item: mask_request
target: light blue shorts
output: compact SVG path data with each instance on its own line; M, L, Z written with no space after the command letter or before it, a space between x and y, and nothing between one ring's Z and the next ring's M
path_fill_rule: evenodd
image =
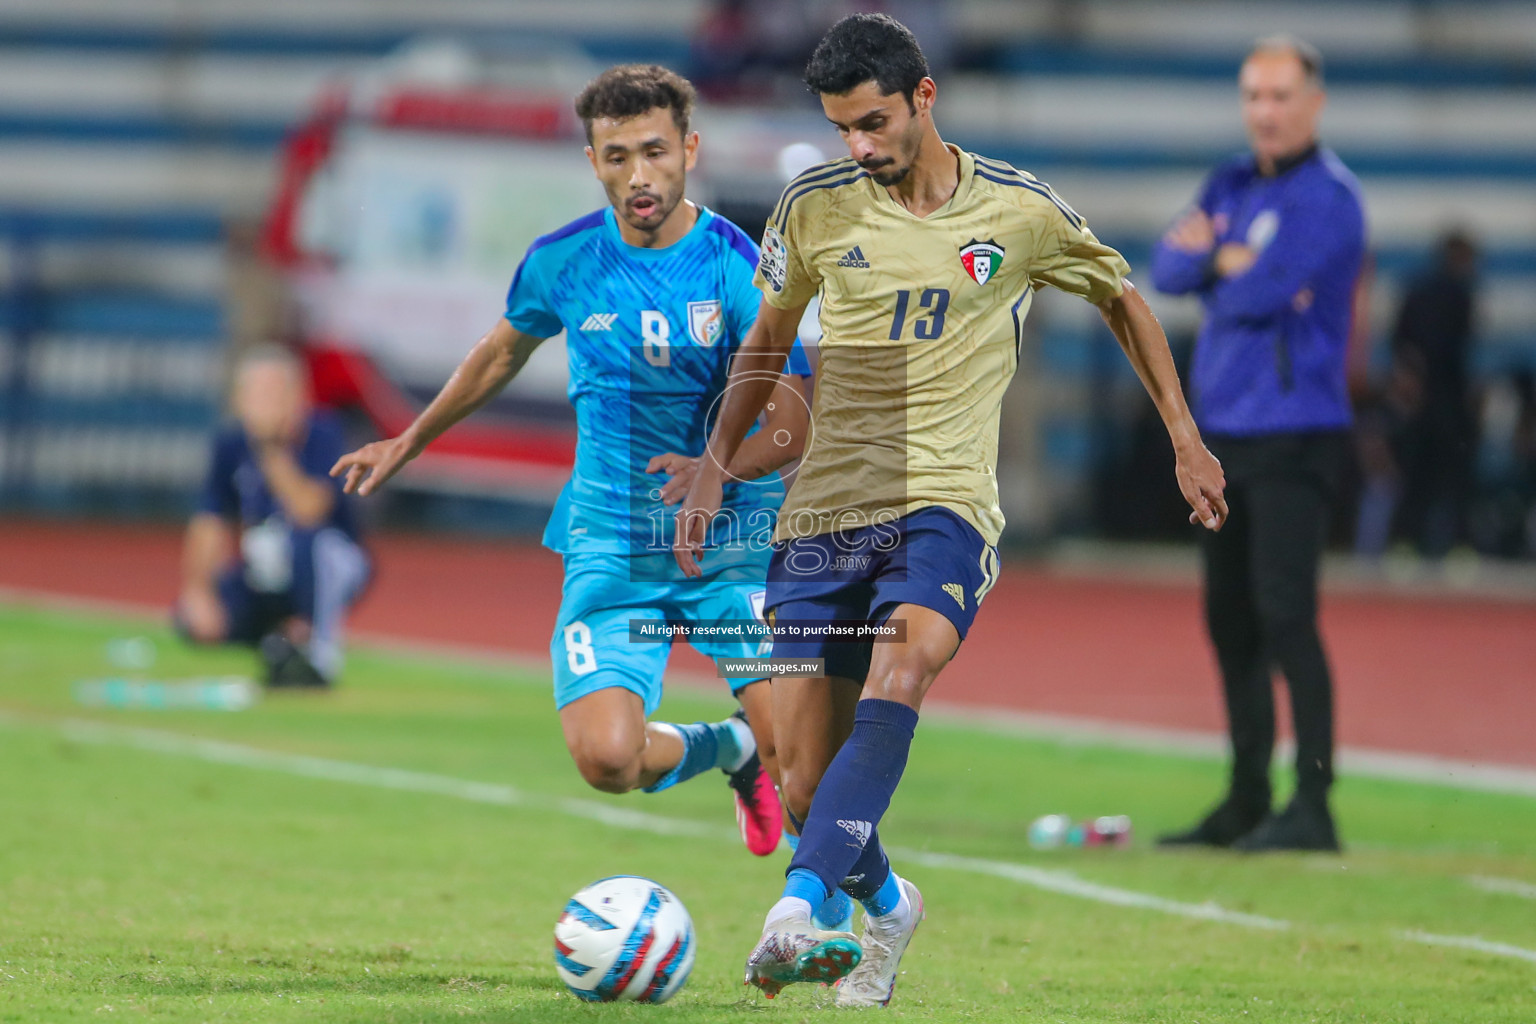
M660 705L670 642L634 639L644 623L685 623L705 625L762 620L769 549L736 552L706 551L703 578L684 578L670 553L636 556L587 552L566 554L561 606L551 644L555 700L557 709L601 688L623 687L642 697L647 717ZM708 658L767 657L772 645L768 640L707 639L695 637L688 641ZM733 692L757 680L729 679Z

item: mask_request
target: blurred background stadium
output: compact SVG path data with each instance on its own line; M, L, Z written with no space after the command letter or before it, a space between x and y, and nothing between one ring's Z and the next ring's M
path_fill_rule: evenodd
M170 604L176 585L176 531L198 487L232 352L267 339L306 349L321 399L346 411L358 441L399 430L501 310L506 284L527 242L604 201L583 156L570 96L611 62L658 61L701 85L703 156L691 193L755 233L790 175L841 150L797 73L824 27L853 8L883 8L914 27L935 66L945 138L1027 169L1048 181L1137 266L1216 160L1244 147L1234 88L1238 64L1255 36L1296 31L1325 52L1330 98L1322 134L1364 182L1374 260L1352 360L1362 426L1355 496L1338 518L1326 630L1337 645L1344 740L1536 765L1536 753L1507 712L1529 706L1536 472L1536 8L1519 0L1351 0L1347 2L895 0L882 4L689 0L5 0L0 5L0 512L6 523L0 584ZM1218 713L1194 600L1192 550L1160 425L1110 335L1082 303L1042 295L1005 405L1001 477L1016 584L992 599L995 618L1053 615L1036 669L1008 703L1169 726L1214 727ZM379 580L360 616L364 628L418 635L423 597L436 585L480 606L431 638L496 645L521 613L527 649L542 650L558 593L558 565L531 545L575 446L559 342L548 344L500 402L450 434L368 510L382 558ZM1468 396L1478 430L1448 473L1465 472L1452 540L1420 556L1424 513L1387 442L1405 387L1390 338L1403 291L1452 229L1476 242L1479 284ZM1069 701L1051 696L1118 612L1139 616L1148 643L1102 665ZM1368 719L1364 675L1385 705L1407 684L1446 703L1413 735ZM1187 358L1199 310L1190 300L1151 296L1180 358ZM1061 582L1085 566L1093 579L1135 580L1115 589ZM1047 576L1059 587L1030 605L1029 584ZM994 661L972 657L971 677L1013 655L1004 643ZM1455 727L1480 700L1479 725L1462 735ZM1441 668L1471 688L1450 699ZM1168 578L1175 597L1140 591ZM1419 602L1395 603L1404 580Z

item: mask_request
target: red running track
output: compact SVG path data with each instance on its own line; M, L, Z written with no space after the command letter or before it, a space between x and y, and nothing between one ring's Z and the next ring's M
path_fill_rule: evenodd
M1167 728L1221 731L1222 722L1216 676L1201 624L1198 592L1193 585L1068 577L1018 563L1007 564L960 653L939 682L934 695L948 701ZM1323 631L1335 667L1340 744L1493 763L1536 767L1536 602L1366 593L1330 593L1323 598ZM379 569L376 583L354 615L354 628L392 637L499 649L546 657L562 581L558 556L522 542L392 535L373 538ZM179 536L164 527L10 522L0 529L0 586L169 607L178 585ZM678 664L707 671L704 661L689 650Z

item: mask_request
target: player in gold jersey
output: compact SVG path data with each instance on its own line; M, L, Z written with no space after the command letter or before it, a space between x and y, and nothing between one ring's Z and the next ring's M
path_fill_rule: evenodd
M921 894L891 870L876 831L904 769L923 697L961 642L997 571L996 543L1003 525L995 476L1000 398L1015 369L1021 328L1035 289L1049 284L1096 304L1155 402L1176 449L1178 484L1192 508L1191 521L1218 530L1226 517L1221 467L1205 448L1187 408L1161 327L1127 277L1129 268L1050 187L1003 163L946 146L933 124L936 86L912 33L885 15L853 15L832 28L811 57L805 78L850 149L848 158L808 170L788 186L764 234L756 284L764 294L759 317L738 353L705 459L680 512L675 552L684 571L697 574L706 524L719 507L725 465L765 404L808 302L820 294L822 333L809 444L778 522L766 604L775 625L774 657L825 659L822 676L775 679L772 702L784 802L802 829L782 898L768 914L762 939L747 961L746 980L772 996L790 982L841 979L837 1000L843 1006L886 1005L894 988L900 959L923 913ZM862 939L812 918L836 887L864 904ZM856 643L839 642L847 629L865 630ZM872 643L871 626L890 631Z

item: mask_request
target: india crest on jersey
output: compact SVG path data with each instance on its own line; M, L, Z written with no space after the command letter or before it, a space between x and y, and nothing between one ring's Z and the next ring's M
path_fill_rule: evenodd
M723 326L723 319L721 313L721 304L719 300L688 302L688 326L690 335L696 343L705 347L712 347L719 336Z
M960 259L969 276L979 285L985 285L1000 267L1006 251L992 239L982 242L973 239L959 250Z

